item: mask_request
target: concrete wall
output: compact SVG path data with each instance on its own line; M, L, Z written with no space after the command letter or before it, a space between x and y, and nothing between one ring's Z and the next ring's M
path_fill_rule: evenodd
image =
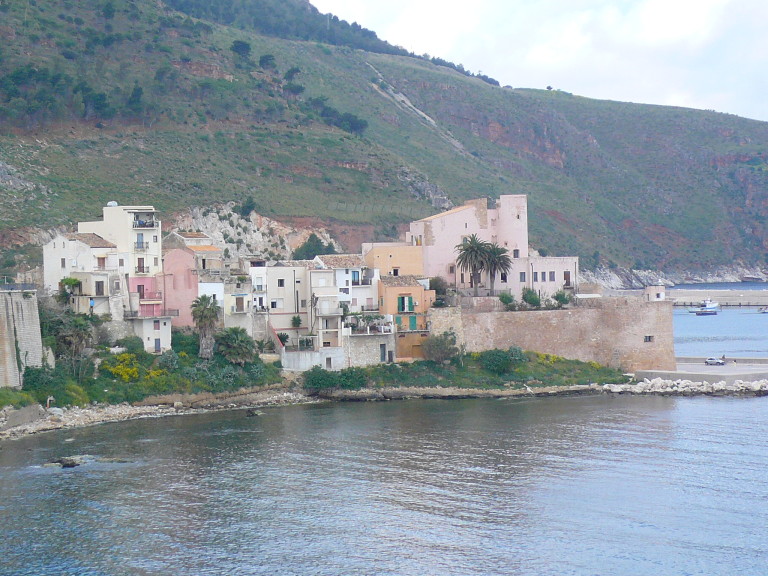
M453 329L459 344L465 344L468 353L497 348L504 349L514 345L526 350L539 351L577 360L592 361L629 371L652 369L675 370L672 306L670 301L646 302L639 298L601 298L577 307L559 310L522 312L481 312L456 308L432 309L429 314L433 335Z
M314 366L334 371L340 370L346 367L343 348L339 347L323 347L316 351L287 352L281 347L280 352L282 366L284 370L293 371L305 371L310 369Z
M43 357L43 352L38 311L36 291L0 291L0 387L21 387L23 371L27 366L38 367L42 365Z

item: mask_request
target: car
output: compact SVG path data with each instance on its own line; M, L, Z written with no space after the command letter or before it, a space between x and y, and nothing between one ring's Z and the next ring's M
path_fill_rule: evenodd
M725 365L725 360L720 358L710 357L705 360L705 364L708 365L714 365L721 366Z

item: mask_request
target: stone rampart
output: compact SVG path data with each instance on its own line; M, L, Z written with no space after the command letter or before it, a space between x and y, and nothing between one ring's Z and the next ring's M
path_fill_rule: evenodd
M514 345L526 350L541 352L584 361L595 361L601 364L629 371L648 369L674 370L676 366L674 354L674 343L671 302L646 302L639 298L599 298L578 306L555 310L543 310L519 312L500 311L479 312L474 309L450 308L432 308L429 313L432 333L437 334L450 330L456 334L458 344L465 344L467 352L477 352L495 348L504 349Z
M22 376L24 369L28 366L38 367L42 365L43 359L43 352L38 311L36 291L12 291L0 291L0 387L20 387L22 383Z

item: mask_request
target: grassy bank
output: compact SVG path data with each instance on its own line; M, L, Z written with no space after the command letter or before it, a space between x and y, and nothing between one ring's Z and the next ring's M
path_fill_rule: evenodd
M314 368L304 374L304 387L309 392L333 389L355 390L380 387L453 387L469 389L525 389L557 386L562 387L595 383L623 383L626 379L620 370L605 367L593 362L583 362L535 352L523 352L515 347L508 350L493 350L459 356L445 362L420 361L411 363L382 364L363 368L350 368L335 372Z

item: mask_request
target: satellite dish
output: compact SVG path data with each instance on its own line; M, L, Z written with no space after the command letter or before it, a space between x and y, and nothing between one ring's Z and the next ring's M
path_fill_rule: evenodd
M107 204L108 207L114 207L118 206L118 202L114 201L109 201Z

